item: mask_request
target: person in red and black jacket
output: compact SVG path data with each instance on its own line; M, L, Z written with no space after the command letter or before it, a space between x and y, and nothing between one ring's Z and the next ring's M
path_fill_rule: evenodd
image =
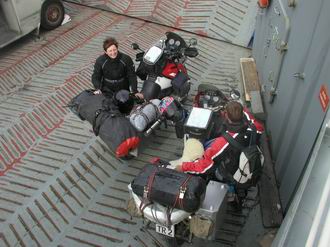
M205 151L203 157L192 162L184 162L180 165L176 166L176 170L200 175L211 180L214 175L216 167L219 167L220 175L222 175L224 182L229 181L228 176L232 176L238 168L240 155L241 151L235 148L221 135L209 141L207 146L205 147ZM226 106L223 116L223 121L222 128L236 140L244 146L248 146L252 129L248 125L250 121L256 128L257 133L260 134L264 131L263 125L254 118L239 102L231 101Z

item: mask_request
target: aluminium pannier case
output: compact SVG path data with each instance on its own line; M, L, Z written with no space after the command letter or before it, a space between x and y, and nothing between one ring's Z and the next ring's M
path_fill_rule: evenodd
M147 164L142 170L136 178L132 181L131 185L133 192L139 196L152 202L156 202L163 205L180 209L189 212L195 212L200 206L201 201L204 199L206 188L206 184L205 180L198 176L185 173L151 164Z

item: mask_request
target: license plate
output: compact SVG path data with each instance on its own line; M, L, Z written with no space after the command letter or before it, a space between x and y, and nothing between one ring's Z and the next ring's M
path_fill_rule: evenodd
M156 224L155 228L157 233L159 233L170 237L174 237L175 234L174 225L172 225L168 227L162 225Z

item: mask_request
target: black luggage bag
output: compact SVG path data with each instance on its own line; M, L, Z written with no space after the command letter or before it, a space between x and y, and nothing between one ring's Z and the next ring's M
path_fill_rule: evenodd
M136 148L139 144L140 138L137 132L126 117L120 112L118 106L114 104L113 100L106 97L102 94L95 95L93 90L85 90L73 98L68 105L71 110L72 111L83 120L85 120L92 124L94 135L99 136L106 143L109 148L115 152L117 157L122 157L127 156L130 151Z
M77 95L72 99L71 100L68 105L72 112L76 114L82 120L86 120L92 124L95 120L96 114L96 112L103 110L104 111L117 110L118 108L119 107L115 106L112 100L104 96L104 94L94 94L94 90L90 89L83 91Z
M198 210L203 199L204 199L206 188L206 181L198 176L185 173L151 164L147 164L132 182L131 185L133 192L139 196L152 202L156 202L164 206L181 209L188 212L194 212Z
M117 157L123 157L127 155L132 150L138 147L140 140L140 138L135 128L130 123L129 119L117 112L101 112L98 116L93 127L94 132L98 134L102 140L106 143L109 148L115 151Z

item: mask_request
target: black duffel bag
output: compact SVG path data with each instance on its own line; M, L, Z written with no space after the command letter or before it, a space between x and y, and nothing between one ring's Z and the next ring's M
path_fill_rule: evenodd
M193 175L180 172L170 169L151 164L147 164L132 182L131 185L133 192L144 199L152 202L156 202L164 206L167 206L173 208L181 209L188 212L194 212L198 210L203 199L204 199L206 188L206 181L200 177Z
M127 156L130 151L138 147L140 142L140 138L135 128L133 127L128 118L127 118L118 112L114 111L107 112L101 112L97 117L94 125L93 126L94 133L99 135L102 140L106 143L109 148L115 151L117 157L122 157Z
M101 110L105 111L116 110L119 108L115 106L113 100L108 98L103 95L105 94L94 94L94 90L93 89L89 89L83 91L70 100L68 104L68 106L71 110L74 113L83 120L86 120L92 124L95 120L96 114L96 112Z
M140 137L134 127L130 124L129 120L120 111L114 100L106 97L102 94L94 94L94 90L85 90L73 98L68 105L72 112L79 116L83 120L85 120L92 124L94 135L99 136L106 143L109 148L115 152L118 158L127 156L130 151L138 147L140 141Z

